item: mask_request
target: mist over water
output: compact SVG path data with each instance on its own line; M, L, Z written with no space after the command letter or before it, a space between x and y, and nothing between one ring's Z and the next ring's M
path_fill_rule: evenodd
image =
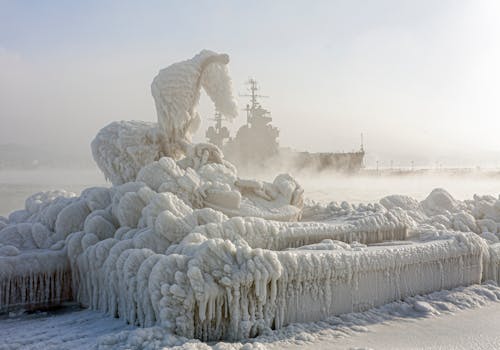
M370 203L377 202L385 196L393 194L407 195L422 201L434 188L445 188L454 198L462 200L472 198L473 194L498 196L500 192L500 174L496 172L477 172L469 174L454 175L436 174L409 174L401 176L385 175L369 175L362 171L360 174L346 175L335 173L329 173L297 172L293 174L304 189L306 198L323 203L346 201L350 203ZM93 186L111 186L97 168L74 169L46 168L30 170L0 170L0 215L5 216L15 210L24 208L25 199L37 192L58 189L64 189L79 194L83 189ZM240 173L241 178L256 178L260 180L272 181L279 172L271 171L265 171L261 170L257 171Z
M435 188L445 188L454 198L462 200L472 198L474 194L499 196L500 190L500 178L475 175L454 176L438 175L417 175L395 176L370 176L356 175L352 176L319 175L315 176L299 176L298 181L304 187L306 197L323 203L334 201L346 201L352 203L364 203L377 202L385 196L393 194L407 195L422 201Z
M83 3L30 3L7 1L0 12L0 143L18 143L20 139L33 145L52 143L73 153L88 149L88 144L101 127L114 120L156 120L155 110L150 91L151 80L165 65L184 59L205 48L228 53L231 58L229 67L235 90L246 94L244 83L251 75L262 85L263 106L271 111L274 125L280 128L280 145L313 152L336 152L358 149L360 132L365 134L368 164L374 166L375 161L432 165L436 162L449 166L497 165L500 149L498 92L500 79L498 38L500 33L498 0L475 1L356 1L344 2L334 1L256 2L242 11L240 2L156 2L154 6L145 2L133 2L126 6L118 2L100 6L87 6ZM204 99L199 108L204 124L200 130L201 139L214 112L213 104ZM234 130L245 122L245 114L240 111ZM238 102L243 109L248 101L243 96Z
M5 216L14 210L23 209L25 201L28 197L38 192L59 189L64 189L79 194L83 189L93 186L109 186L104 177L97 168L77 169L45 168L44 169L22 170L0 170L0 215Z

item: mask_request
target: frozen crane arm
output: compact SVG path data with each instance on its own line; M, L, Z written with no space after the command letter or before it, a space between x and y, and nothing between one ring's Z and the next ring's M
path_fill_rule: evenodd
M237 114L237 108L227 67L229 56L225 54L220 54L207 50L203 50L191 59L173 64L161 70L151 83L151 92L154 99L157 113L157 124L137 121L130 121L115 122L101 129L92 143L92 152L96 162L107 178L115 185L133 181L142 167L166 155L175 159L188 158L184 163L192 165L208 161L222 162L222 152L215 146L207 144L192 145L191 136L199 127L200 117L197 111L201 88L203 88L214 103L215 107L227 118L234 118Z
M234 118L237 113L236 103L232 94L231 80L226 67L230 57L226 54L217 54L211 51L204 50L191 59L174 64L160 71L152 82L151 89L157 110L158 125L164 136L163 154L177 156L179 151L185 155L191 142L191 135L199 128L200 118L196 110L199 100L201 88L205 90L214 103L216 108L227 117ZM208 150L214 152L213 148Z

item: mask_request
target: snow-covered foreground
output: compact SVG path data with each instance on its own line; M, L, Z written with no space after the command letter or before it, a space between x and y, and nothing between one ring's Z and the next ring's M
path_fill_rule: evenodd
M423 298L428 299L435 299L433 308L427 309L428 305L418 302L416 298L407 298L406 303L393 303L371 311L358 314L349 314L339 317L334 317L324 322L295 324L250 341L247 346L297 347L302 348L318 347L343 349L364 347L389 349L410 348L426 348L434 344L432 339L436 338L436 347L441 349L452 348L470 348L473 341L480 341L484 348L489 348L488 344L497 340L495 330L500 321L493 318L489 310L499 310L500 305L487 303L499 297L498 287L486 286L480 288L467 286L465 295L459 291L438 293ZM52 314L26 314L0 319L0 343L4 348L85 349L100 343L102 347L113 348L141 344L146 346L153 337L155 346L182 344L186 347L206 347L197 341L191 341L187 344L185 339L170 335L165 339L161 338L165 335L155 336L152 330L137 330L130 333L121 331L134 328L127 325L121 320L115 319L99 312L86 310ZM467 341L450 335L449 330L470 323L481 329L472 328L464 329L461 334ZM486 304L485 309L471 311L459 312L453 315L447 315L449 311L455 312L458 308L473 308ZM425 337L421 335L430 333L436 335ZM244 344L239 343L230 346L240 347ZM488 323L481 318L487 316ZM493 291L495 295L489 294L488 290ZM28 181L28 177L20 180ZM432 316L440 316L437 320ZM478 319L475 323L470 320Z
M436 317L420 317L404 319L398 319L381 323L376 323L366 327L366 331L354 332L345 336L335 337L327 336L310 344L288 344L285 349L343 350L352 349L414 350L418 349L435 350L468 350L473 349L477 350L496 349L500 348L500 335L498 331L500 324L500 303L488 303L482 307L464 310L457 313L447 313L441 314ZM284 348L280 345L274 347L274 344L271 348Z
M122 321L96 311L82 310L76 311L71 309L55 312L41 312L33 314L12 314L8 317L0 318L0 349L73 349L160 349L178 345L183 349L305 349L309 348L320 349L490 349L497 348L500 341L498 330L500 323L500 288L493 284L487 283L445 291L435 292L427 295L407 298L401 302L395 302L361 313L350 313L313 323L293 324L280 330L271 332L242 343L228 343L223 342L207 344L170 335L155 334L154 329L140 329L127 325Z
M413 350L417 349L436 350L485 350L498 349L500 345L500 335L497 330L500 323L500 305L496 303L487 307L464 311L457 315L444 315L438 318L413 320L409 322L390 322L386 324L376 325L368 328L369 333L360 333L336 342L324 341L315 343L314 348L318 350L327 349L373 349L396 350ZM296 348L292 346L288 349Z
M104 335L109 336L133 328L116 319L112 318L108 315L99 312L87 310L78 310L72 307L49 312L36 312L32 314L11 312L9 316L3 316L0 320L0 349L54 349L89 349L96 346L98 338Z
M394 303L376 310L357 314L348 314L327 322L296 324L250 341L247 345L280 348L311 348L340 349L361 348L406 349L427 348L446 349L491 348L498 340L496 330L500 322L500 316L495 318L495 313L500 311L500 304L487 302L496 298L488 298L486 291L491 288L498 296L498 288L488 287L468 287L469 299L464 298L460 307L475 309L451 314L435 308L426 311L415 299L409 298L406 303ZM0 319L0 349L42 348L47 349L85 349L109 343L108 348L143 343L148 344L140 334L151 337L152 333L140 330L130 333L122 332L136 328L126 325L123 321L95 311L78 311L66 310L66 312L26 314ZM385 195L391 193L395 188L406 194L414 194L416 198L425 198L427 189L446 183L450 179L431 177L375 179L353 177L321 177L306 180L309 198L323 202L329 195L339 198L346 196L356 201L367 202L378 194ZM4 172L0 175L3 185L0 189L3 207L18 206L16 202L23 203L26 196L36 190L53 188L59 186L77 191L86 187L86 180L90 184L98 182L101 175L91 170L86 171L81 181L75 182L82 173L78 171L57 172L48 170L39 171ZM497 187L497 179L464 178L462 192L457 191L458 185L453 181L455 191L465 196L476 187L488 191ZM456 311L455 301L449 302L456 296L464 296L459 291L433 294L437 299L446 302L451 311ZM188 340L169 335L171 341L155 341L157 346L182 344ZM192 341L183 347L206 347L197 341ZM234 347L222 342L218 347L227 346ZM482 309L474 308L486 304ZM244 345L239 343L234 348Z

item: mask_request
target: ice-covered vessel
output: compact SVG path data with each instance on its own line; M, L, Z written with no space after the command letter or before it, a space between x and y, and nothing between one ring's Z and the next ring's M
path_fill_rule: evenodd
M250 94L245 96L250 97L250 103L246 105L246 124L240 127L235 136L231 137L228 128L222 125L223 116L216 111L215 124L207 129L206 134L207 140L222 149L226 159L232 163L239 169L247 170L264 169L277 169L295 172L299 170L320 171L333 171L347 173L354 173L362 169L365 152L362 141L359 151L349 152L324 152L318 153L303 151L297 151L287 147L281 147L279 143L279 129L271 124L272 118L269 111L261 106L258 98L266 96L258 95L258 86L256 80L250 78L248 82Z

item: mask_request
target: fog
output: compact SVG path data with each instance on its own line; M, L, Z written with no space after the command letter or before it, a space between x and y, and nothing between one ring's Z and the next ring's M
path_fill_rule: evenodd
M473 175L469 176L421 175L391 177L375 176L332 176L327 174L316 176L299 176L298 180L305 190L306 197L321 203L328 203L332 201L355 203L375 203L385 196L393 194L400 194L412 197L420 201L426 198L434 188L444 188L455 198L460 200L471 199L475 194L482 195L490 194L498 197L500 185L499 174L494 177L489 177Z
M500 86L499 7L497 1L353 1L349 2L333 1L256 2L242 8L239 2L214 1L186 3L181 1L113 2L90 2L85 7L64 2L31 3L0 1L0 144L49 145L79 154L88 154L90 140L102 126L114 120L156 120L154 104L150 94L150 83L158 70L174 62L191 57L204 47L231 55L230 72L236 92L245 93L244 81L251 75L259 81L263 94L271 96L261 103L272 112L273 124L279 127L281 145L309 151L348 151L359 148L360 134L365 134L366 164L374 168L376 161L387 166L391 160L401 166L408 166L411 161L420 166L497 166L500 152L500 108L496 100ZM213 105L203 96L199 112L205 120L194 140L204 140L204 131L213 113ZM244 121L244 112L230 127L234 132ZM239 102L242 107L248 102L240 97Z
M385 196L395 194L401 194L410 196L422 201L435 188L445 188L454 198L462 200L472 198L474 194L500 196L500 171L484 172L472 172L468 174L459 174L431 172L421 174L414 172L409 172L404 175L393 175L381 173L363 171L359 174L349 176L331 172L313 173L305 171L293 173L305 191L305 198L325 204L333 201L355 203L375 203ZM4 216L17 209L23 208L25 199L37 192L62 188L77 193L90 186L109 186L100 171L96 167L85 169L62 169L4 170L0 171L0 215ZM271 181L277 173L259 171L257 176L255 173L242 173L243 178L256 176L263 180Z
M497 99L500 83L499 4L495 1L386 1L373 2L359 1L292 1L254 2L243 11L240 2L212 1L87 2L85 6L56 1L35 4L0 0L0 165L13 163L15 159L34 167L41 161L48 166L34 170L0 170L1 215L23 206L24 198L36 191L62 187L77 192L88 186L106 183L91 159L89 144L99 129L113 120L157 120L149 85L158 70L174 62L189 58L204 48L228 53L231 58L229 67L236 93L247 94L244 82L250 77L257 78L261 88L263 106L271 111L274 125L280 129L279 145L314 152L332 152L358 150L363 132L366 169L356 176L349 177L336 174L299 172L295 174L311 200L327 201L373 202L388 194L399 193L422 199L435 187L445 187L459 199L469 198L475 193L498 194L497 170L500 165L500 109ZM440 173L394 177L373 174L373 169L390 167L395 169L426 168L489 168L497 177L474 174L458 176ZM203 94L198 108L203 121L193 141L205 141L205 130L212 123L213 103ZM282 169L259 169L241 176L271 179ZM242 111L239 117L227 127L234 133L246 120ZM249 102L241 95L238 99L241 109Z

